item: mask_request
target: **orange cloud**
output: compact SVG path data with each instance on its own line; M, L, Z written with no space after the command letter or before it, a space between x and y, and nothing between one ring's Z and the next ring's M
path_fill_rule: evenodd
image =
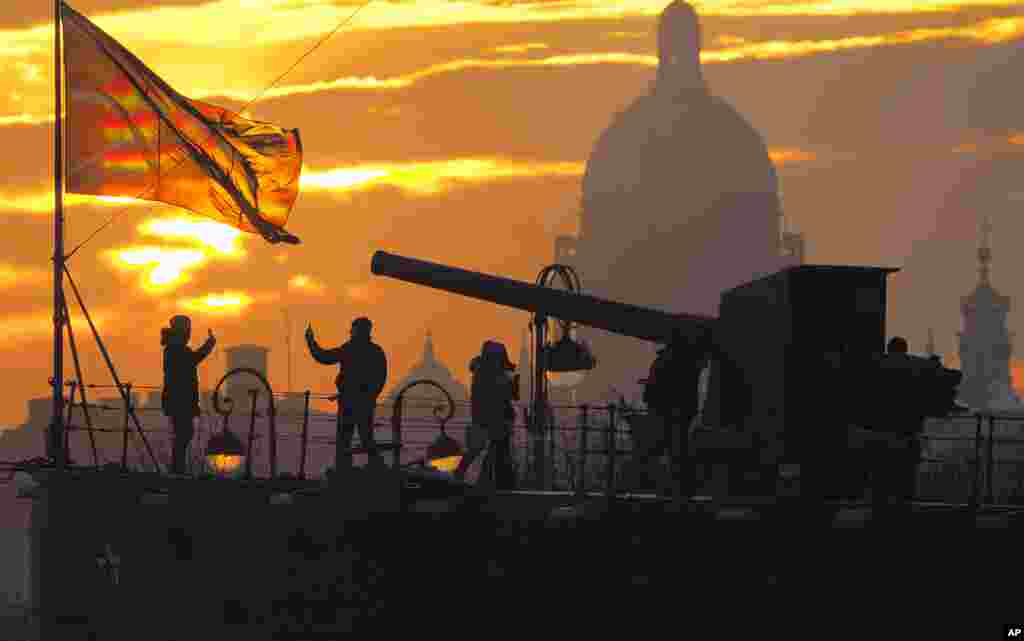
M189 311L207 314L237 316L254 302L254 298L247 294L239 292L225 292L218 294L211 294L204 296L178 300L178 306Z
M474 69L505 69L531 67L566 67L600 64L622 64L653 67L657 65L657 55L617 52L596 52L581 54L569 54L536 59L462 59L433 65L407 74L386 78L372 76L339 78L302 84L283 85L264 90L263 86L244 90L180 85L175 88L190 96L206 100L226 97L245 103L259 96L265 99L338 90L386 91L405 88L435 75ZM761 59L775 59L806 56L849 50L953 39L966 40L981 44L996 44L1024 37L1024 17L999 17L964 26L918 29L896 32L834 39L793 41L785 40L750 42L729 35L720 39L724 47L702 51L702 62L709 64ZM807 14L819 9L825 14L886 13L880 4L871 9L871 2L858 2L836 8L834 3L782 5L778 8L802 9L793 13ZM52 116L45 114L20 113L0 116L0 125L33 124L52 121ZM496 48L504 54L548 47L542 43L526 43ZM633 7L641 15L655 15L663 9L663 3ZM925 6L949 10L947 4L908 2L906 8L921 11ZM147 28L140 38L161 36L148 28L153 18L145 17ZM218 47L223 45L223 31L219 22L216 26ZM172 24L173 39L177 43L181 29ZM155 11L195 11L196 7L179 9L160 9ZM632 12L628 7L619 7L616 12ZM767 15L759 9L748 15ZM227 4L225 0L208 6L221 6ZM109 19L125 19L126 13ZM111 33L118 37L119 30L112 28ZM262 11L248 11L247 14L258 14ZM704 13L715 14L712 7ZM139 13L150 17L150 11ZM47 29L46 38L49 43L50 34ZM204 45L200 38L196 46ZM5 32L0 32L1 43Z
M858 36L836 39L794 41L784 40L749 42L733 37L734 46L705 50L700 55L704 64L724 63L751 60L799 57L849 50L953 39L962 39L984 44L996 44L1024 37L1024 17L988 19L971 26L942 28L928 28L874 35ZM658 63L657 55L619 52L596 52L553 56L544 58L492 59L462 59L438 64L407 74L388 78L366 77L347 77L298 85L283 85L259 94L266 98L291 96L335 90L392 90L405 88L435 75L474 69L502 69L536 67L566 67L601 64L621 64L656 67ZM244 102L257 97L254 92L203 89L199 93L203 98L225 97Z
M3 330L0 334L0 346L18 346L29 340L37 340L52 339L53 333L53 311L16 315L7 315L4 319ZM90 310L90 316L98 331L102 331L113 317L110 313L103 311ZM79 314L71 313L72 326L78 328L87 326L87 320ZM76 338L80 332L76 331Z
M124 271L144 270L144 275L140 283L141 288L148 293L158 293L174 289L190 280L189 270L194 270L208 261L206 253L197 249L173 249L151 246L139 246L105 251L105 253L115 266Z
M211 220L184 217L151 219L139 226L140 233L171 240L189 240L195 243L214 250L221 256L239 256L245 253L239 244L242 232L236 228Z
M215 259L238 259L246 255L238 243L242 232L225 224L210 220L178 216L166 218L152 218L139 225L138 230L142 235L173 241L188 241L191 247L141 246L122 247L103 252L115 266L123 271L144 271L140 286L145 292L154 294L173 290L191 280L191 273Z
M41 270L19 268L9 264L0 264L0 289L8 289L19 286L34 285L38 285L48 282L52 275L51 273Z
M309 276L304 274L298 274L290 279L288 285L290 289L311 295L320 296L326 292L326 287L321 283Z
M500 46L492 49L491 51L498 53L525 53L537 49L548 49L549 45L542 43L525 43L521 44Z
M785 148L769 149L769 156L776 165L783 165L795 162L805 162L814 160L818 157L815 153L798 149Z
M165 6L89 16L100 28L129 43L140 41L181 45L181 25L188 25L189 40L199 46L221 47L254 46L291 42L321 37L352 15L356 7L326 2L298 2L291 0L219 0L195 6ZM437 0L410 0L405 2L368 3L347 26L345 30L366 30L504 23L546 23L659 15L668 3L664 0L609 0L549 2L497 3L486 0L461 2L455 5ZM893 14L951 12L974 6L1011 7L1020 4L1015 0L811 0L801 2L734 2L722 0L700 2L699 12L705 16L850 16L862 14ZM0 31L0 55L20 55L48 50L53 26L40 25L32 28ZM224 24L231 24L233 29L225 30Z
M1010 151L1017 152L1013 147L1024 145L1024 134L1017 133L1013 133L1008 135L990 135L982 134L978 135L976 140L959 144L953 148L953 153L972 154L991 154Z
M415 163L393 163L323 169L303 168L301 179L301 190L343 192L385 185L422 195L435 195L443 192L459 182L485 182L520 178L567 177L582 176L586 163L577 161L550 162L538 161L515 161L496 158L457 158ZM244 249L238 244L245 234L228 225L203 218L178 216L149 219L138 228L142 234L169 240L186 240L224 257L238 257L245 254ZM0 209L50 215L53 209L52 192L41 191L35 194L6 197L0 196ZM68 206L80 204L119 208L128 206L153 208L153 203L127 198L80 196L71 194L64 199ZM781 148L771 150L772 159L778 164L814 160L816 154L796 149ZM282 263L287 260L286 254L278 254L275 259Z
M0 209L10 210L38 214L52 214L54 206L53 190L42 190L35 193L11 195L0 195ZM94 196L87 196L75 194L66 194L64 198L64 205L70 207L80 205L127 207L148 207L152 208L153 204L145 201L124 197Z
M353 301L364 302L368 301L370 298L370 290L368 284L356 284L347 286L345 289L346 296Z
M354 190L379 185L389 185L422 195L429 195L445 192L453 182L479 182L523 177L578 176L583 173L583 163L577 162L517 162L494 159L474 159L470 158L413 163L398 163L387 165L361 166L320 171L311 170L302 172L302 189L337 191Z

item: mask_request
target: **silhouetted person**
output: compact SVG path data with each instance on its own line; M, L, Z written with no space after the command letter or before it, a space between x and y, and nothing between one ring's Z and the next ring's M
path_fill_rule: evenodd
M174 433L174 444L172 458L172 472L179 475L185 472L186 453L194 433L193 419L200 415L198 381L198 366L210 353L217 342L210 329L208 338L198 350L193 350L187 346L191 336L191 320L185 316L178 315L170 319L169 327L161 329L161 343L164 347L163 363L164 371L164 384L161 397L163 413L171 419Z
M663 425L660 437L651 443L644 451L638 452L635 464L642 466L650 465L652 459L668 451L672 461L673 491L675 500L686 501L694 494L694 467L689 452L689 427L699 411L700 398L699 385L701 372L708 364L711 353L710 334L704 333L691 340L677 330L673 332L670 343L660 350L650 370L644 392L643 399L649 410Z
M888 342L886 355L881 359L881 376L879 381L882 391L881 406L883 413L874 428L886 434L887 439L874 443L871 451L872 483L872 521L877 524L896 523L910 515L911 508L910 502L915 495L917 468L921 457L921 447L918 437L923 430L925 418L921 405L920 386L917 375L922 366L909 356L907 341L901 337L894 337Z
M384 351L376 344L371 341L372 323L368 318L362 317L353 320L350 340L336 348L324 350L316 342L312 326L307 327L305 336L312 358L324 365L339 364L339 373L336 379L339 408L337 418L336 463L337 469L350 469L352 464L351 444L354 431L358 429L361 443L366 448L371 466L384 466L375 442L373 426L377 400L387 380L387 360Z
M510 455L511 424L515 416L512 402L519 399L519 377L513 373L517 367L510 362L505 345L495 341L485 341L480 354L471 361L470 368L472 373L471 396L472 423L467 432L467 449L455 473L456 478L462 479L475 460L484 449L491 447L488 458L493 462L496 485L503 489L507 487ZM482 473L480 481L489 482Z

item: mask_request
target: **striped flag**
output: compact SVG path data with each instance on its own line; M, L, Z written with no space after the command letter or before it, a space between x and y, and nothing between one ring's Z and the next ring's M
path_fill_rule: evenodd
M271 242L299 243L298 239L283 229L297 197L302 163L302 150L298 129L287 130L272 124L250 120L226 109L189 99L179 94L124 47L65 3L61 9L67 106L65 140L67 159L65 174L68 193L138 198L175 205L251 233L258 233Z

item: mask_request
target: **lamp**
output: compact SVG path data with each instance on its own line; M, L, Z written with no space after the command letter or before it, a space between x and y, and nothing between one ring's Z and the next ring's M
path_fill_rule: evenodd
M228 477L241 469L245 456L245 451L241 440L229 429L225 428L223 431L211 437L208 443L206 458L208 464L219 477Z
M463 450L460 444L454 439L442 431L435 441L427 448L426 460L428 465L440 471L451 473L457 469L463 457Z
M550 382L555 385L571 387L580 383L585 375L581 372L589 371L596 366L596 360L585 343L574 341L567 332L556 343L545 346L546 371L549 375Z

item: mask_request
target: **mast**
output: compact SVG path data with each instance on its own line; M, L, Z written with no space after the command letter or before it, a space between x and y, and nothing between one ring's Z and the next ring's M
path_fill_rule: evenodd
M62 125L62 87L61 10L62 0L54 0L54 146L54 252L53 257L54 279L54 301L53 320L54 324L53 403L48 454L54 457L58 468L66 466L66 453L64 447L63 386L63 324L64 320L63 287L64 250L63 182Z

